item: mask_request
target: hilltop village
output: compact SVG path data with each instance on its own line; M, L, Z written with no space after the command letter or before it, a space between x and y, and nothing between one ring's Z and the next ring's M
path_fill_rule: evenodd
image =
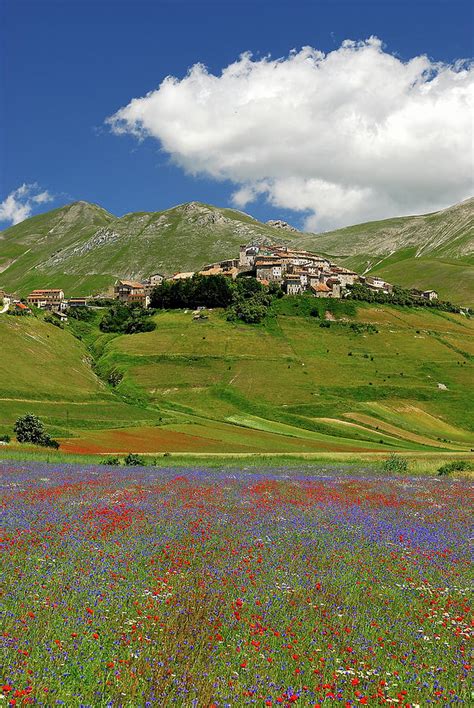
M278 284L287 295L300 295L304 293L319 298L342 298L348 294L348 288L359 282L371 290L389 295L393 292L393 285L376 276L362 276L351 270L339 266L326 257L303 250L296 250L284 245L263 245L249 244L241 246L238 257L206 265L200 271L178 272L170 276L159 273L153 274L143 281L124 279L117 280L111 291L104 295L66 298L63 290L58 288L48 289L37 289L31 292L26 299L26 303L0 290L0 297L4 302L4 308L17 309L22 313L27 314L30 306L53 311L61 317L65 317L65 311L70 308L85 306L94 301L112 298L120 302L149 307L152 290L166 280L174 281L192 278L196 273L202 276L220 275L234 279L247 276L254 277L264 285ZM411 289L411 296L425 300L438 300L438 294L433 290L422 291Z

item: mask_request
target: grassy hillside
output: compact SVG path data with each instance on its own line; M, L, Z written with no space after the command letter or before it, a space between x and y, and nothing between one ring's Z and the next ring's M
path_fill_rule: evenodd
M192 321L192 315L181 310L156 314L156 331L129 336L101 335L97 324L70 323L65 332L34 318L0 317L0 338L7 354L0 365L1 432L9 432L17 415L28 410L40 415L62 441L63 449L72 453L141 452L285 453L326 451L343 452L469 450L474 444L470 404L473 321L461 316L423 310L336 303L335 319L328 328L319 327L321 319L309 316L306 298L285 298L275 303L275 312L264 325L252 326L227 322L222 312L210 311L208 321ZM122 373L123 379L114 390L106 383L111 371Z
M111 427L118 421L120 425L139 425L143 423L153 424L158 418L156 411L148 411L140 407L124 403L119 397L115 396L93 371L92 359L82 343L69 332L60 329L37 318L2 315L0 319L0 340L2 344L0 362L0 432L11 433L11 427L18 416L28 412L38 413L45 420L55 435L74 434L78 431Z
M330 254L336 261L361 273L378 274L390 281L408 287L431 288L438 290L442 298L461 304L473 304L474 297L474 199L470 199L448 209L428 215L397 218L365 223L314 236L308 235L301 238L298 242L305 247Z

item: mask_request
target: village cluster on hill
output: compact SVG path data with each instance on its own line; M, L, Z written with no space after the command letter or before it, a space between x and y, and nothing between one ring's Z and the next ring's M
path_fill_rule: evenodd
M272 283L278 284L287 295L296 295L307 293L319 298L340 298L346 295L349 287L359 283L374 291L391 295L394 286L378 277L360 275L353 271L339 266L326 257L303 250L297 250L281 245L261 245L249 244L241 246L238 258L229 259L206 265L197 273L202 276L220 275L234 279L240 276L253 276L264 285ZM115 284L109 296L125 304L136 304L145 307L149 306L152 290L166 280L173 281L192 278L197 272L176 272L170 277L159 273L152 274L146 280L138 281L127 279L119 279ZM26 299L27 305L10 296L11 306L28 310L28 305L53 311L61 315L68 307L80 307L89 304L93 298L85 297L65 298L64 290L57 289L37 289L31 292ZM438 296L434 290L423 291L411 290L414 297L426 300L437 300ZM8 296L0 289L0 298Z
M197 274L204 276L220 275L234 279L240 276L253 276L264 285L275 283L279 284L287 295L298 295L307 292L315 297L332 298L342 298L347 292L347 288L359 282L372 290L389 294L393 292L393 285L378 277L360 275L346 268L341 267L322 256L303 250L296 250L286 246L265 246L250 244L241 246L238 258L224 260L204 266ZM154 274L145 281L119 280L114 287L114 297L122 302L148 304L151 290L167 278L161 274ZM430 300L437 299L438 295L434 290L427 291L413 291L413 295ZM169 280L180 280L192 278L196 271L176 272Z

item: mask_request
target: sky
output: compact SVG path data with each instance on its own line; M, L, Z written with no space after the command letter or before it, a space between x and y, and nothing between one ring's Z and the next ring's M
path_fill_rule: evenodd
M3 51L0 78L0 229L34 214L77 200L93 201L119 216L132 211L158 211L192 200L245 210L261 220L280 218L306 230L321 231L367 220L434 211L472 195L472 93L474 69L468 61L474 56L472 3L461 0L215 0L35 0L0 0L0 41Z

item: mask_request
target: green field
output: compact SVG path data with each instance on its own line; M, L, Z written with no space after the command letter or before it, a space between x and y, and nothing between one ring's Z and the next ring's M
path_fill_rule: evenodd
M133 335L103 335L98 328L98 317L92 325L71 321L64 331L38 318L0 317L2 356L0 363L0 434L12 434L13 422L26 411L40 415L65 452L72 454L126 453L253 454L386 453L397 450L408 453L467 452L474 446L471 406L473 320L463 316L416 309L348 303L330 304L335 311L329 328L319 326L323 319L307 315L314 301L304 298L285 298L275 303L273 313L264 324L252 326L227 322L222 311L211 311L207 321L193 321L190 311L165 311L155 315L156 331ZM116 388L107 383L111 371L123 376Z

